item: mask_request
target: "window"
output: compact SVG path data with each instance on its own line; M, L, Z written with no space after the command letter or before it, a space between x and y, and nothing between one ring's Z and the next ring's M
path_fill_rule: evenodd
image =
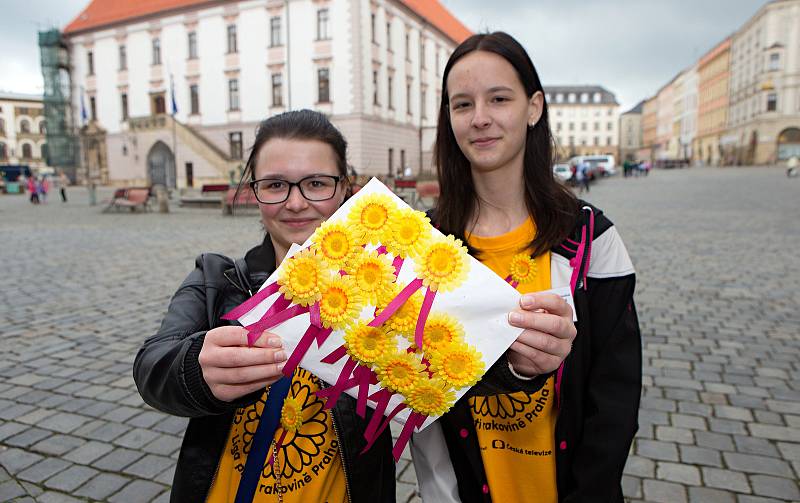
M562 129L562 124L561 122L557 122L556 125L556 131L561 131Z
M22 145L22 157L25 159L31 159L32 157L32 148L30 144L26 143Z
M230 55L232 53L237 53L237 34L235 25L228 25L227 28L227 51Z
M5 122L3 118L0 118L0 134L5 134Z
M30 133L30 122L26 119L24 119L20 121L20 132L23 133Z
M229 132L230 155L232 159L242 159L243 155L243 151L242 134L241 132Z
M393 159L393 149L389 147L388 152L388 172L389 176L393 176L394 172Z
M582 122L581 125L581 131L587 131L587 124L586 122Z
M93 95L91 98L90 96L90 118L93 122L97 119L96 106L96 99Z
M377 44L376 35L376 17L375 13L371 13L371 40L372 42Z
M593 139L593 142L594 146L599 146L599 137L595 136Z
M122 120L126 120L129 118L128 103L128 97L126 93L122 93L120 97L121 99L121 112Z
M229 111L237 111L240 109L239 98L239 92L238 79L230 79L228 83L229 105Z
M378 72L373 70L373 105L379 105L378 84Z
M612 131L613 129L613 122L608 122L607 125L607 129L608 131Z
M576 97L575 93L569 93L567 99L568 103L575 103L576 101Z
M188 59L197 59L197 35L195 31L188 33Z
M612 137L608 136L606 140L607 140L606 143L607 146L611 146L612 144Z
M420 38L420 64L422 68L426 68L426 47L424 39Z
M777 109L777 94L775 93L769 93L767 97L767 111L776 111Z
M600 124L599 122L595 122L594 125L594 131L599 131L600 129Z
M593 102L596 103L600 103L601 101L601 95L599 92L595 92L593 96Z
M42 120L39 124L39 132L41 135L45 135L46 134L46 130L47 124L45 120Z
M410 34L407 30L405 37L405 55L406 61L410 61Z
M0 143L0 159L5 160L7 159L8 155L7 147L5 143Z
M152 65L160 65L161 61L160 38L156 38L152 40Z
M401 149L400 154L400 170L402 170L404 174L405 173L406 163L406 153L404 149Z
M388 107L391 111L392 110L394 109L393 104L393 78L390 74L387 79L388 90L387 97L387 101Z
M193 84L189 86L190 96L190 115L197 115L200 113L199 108L199 92L197 84Z
M406 86L406 103L407 113L408 115L412 115L411 101L411 94L412 86L410 82L408 82Z
M329 68L319 68L318 71L318 103L326 103L330 102L329 72Z
M270 20L270 47L276 47L281 45L281 17L272 17Z
M564 98L564 95L561 93L557 93L556 96L556 103L562 103Z
M387 22L386 25L386 39L387 49L392 52L392 43L391 22Z
M570 146L573 146L575 144L574 137L575 136L569 136L568 138L568 142Z
M421 98L420 103L421 115L422 119L427 119L426 102L426 90L422 88L421 93Z
M436 75L440 75L440 65L439 50L438 46L437 46L434 52L435 68Z
M325 40L329 39L329 11L326 7L325 9L319 9L317 12L317 40Z
M583 103L588 103L589 100L588 93L581 93L580 98L580 102Z
M41 145L40 150L40 158L46 161L47 161L48 157L48 145L45 143Z
M278 107L283 106L282 91L282 73L276 73L272 75L272 107Z
M94 52L91 51L87 52L87 59L88 75L94 75L94 64L93 53Z
M127 70L127 62L126 45L120 45L118 51L119 66L119 70Z
M772 53L774 54L770 54L769 61L769 70L771 71L775 71L780 69L780 54L776 53Z
M570 131L574 131L574 124L573 122L569 122L568 125L568 130Z

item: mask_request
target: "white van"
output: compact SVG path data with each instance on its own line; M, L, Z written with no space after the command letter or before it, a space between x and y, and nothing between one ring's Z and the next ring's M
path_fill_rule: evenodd
M584 161L589 164L589 172L591 177L600 176L614 176L617 172L615 161L615 157L612 155L586 155L584 156L575 156L569 160L569 164L575 166Z

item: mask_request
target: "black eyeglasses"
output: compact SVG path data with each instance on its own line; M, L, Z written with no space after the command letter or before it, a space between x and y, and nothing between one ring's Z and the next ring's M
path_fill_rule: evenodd
M287 200L291 192L292 187L297 186L302 196L309 201L316 202L328 200L334 197L338 183L344 179L343 175L336 176L330 175L313 175L303 178L296 182L291 182L282 179L270 178L255 180L249 183L258 201L264 204L278 204Z

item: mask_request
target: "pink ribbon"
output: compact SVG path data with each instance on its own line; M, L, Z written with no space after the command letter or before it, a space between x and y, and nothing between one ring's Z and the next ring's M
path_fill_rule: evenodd
M282 310L276 313L271 316L267 316L267 314L258 321L245 327L248 331L248 345L252 346L260 334L292 318L308 312L310 308L297 305Z
M365 366L359 364L349 356L343 367L335 384L327 388L315 392L319 398L326 400L324 408L329 409L333 407L342 393L349 389L357 386L358 390L357 405L356 410L359 416L365 417L369 390L369 385L377 382L377 378L372 370ZM346 355L346 351L343 356L339 347L322 360L328 363L334 363Z
M423 284L422 280L418 278L414 280L405 287L386 307L381 313L367 325L371 327L378 327L385 323L415 292L421 288Z
M415 344L421 351L423 348L423 340L424 328L437 292L433 291L429 288L428 288L425 295L420 311L415 330Z
M404 449L411 437L411 434L424 423L428 416L415 412L411 412L398 438L395 443L392 451L395 462L398 462Z
M319 302L315 302L314 304L309 307L310 318L310 322L313 326L318 327L322 327L321 322L321 315Z
M404 260L401 256L397 255L393 260L392 264L395 270L394 274L396 278L400 275L399 274L404 262Z
M518 281L514 281L511 275L510 275L505 278L505 281L510 284L513 288L518 288L516 287L520 284L519 283Z
M295 370L311 346L312 342L316 341L317 347L321 347L333 330L329 328L322 328L312 325L310 325L300 340L287 361L282 371L284 375L291 378Z
M270 451L270 455L267 462L271 467L274 463L274 453L282 447L284 441L288 431L284 429L284 431L276 442L276 449Z
M362 454L369 450L382 433L389 425L391 421L398 413L407 408L406 404L400 402L390 414L382 416L386 409L386 405L383 406L383 409L379 415L377 409L364 435L367 443L361 453ZM388 398L385 403L388 405ZM377 424L381 425L378 428ZM372 425L374 421L376 424ZM367 434L368 431L370 435Z
M261 302L270 296L279 291L280 286L276 283L272 283L259 291L244 302L221 317L223 320L236 320L241 317L254 308Z

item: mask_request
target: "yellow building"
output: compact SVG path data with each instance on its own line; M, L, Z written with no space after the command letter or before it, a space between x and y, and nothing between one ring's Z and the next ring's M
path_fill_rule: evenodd
M703 56L698 62L699 86L698 127L693 149L697 155L697 159L708 165L719 165L722 159L720 141L725 131L728 115L729 95L730 57L731 38L729 36Z

